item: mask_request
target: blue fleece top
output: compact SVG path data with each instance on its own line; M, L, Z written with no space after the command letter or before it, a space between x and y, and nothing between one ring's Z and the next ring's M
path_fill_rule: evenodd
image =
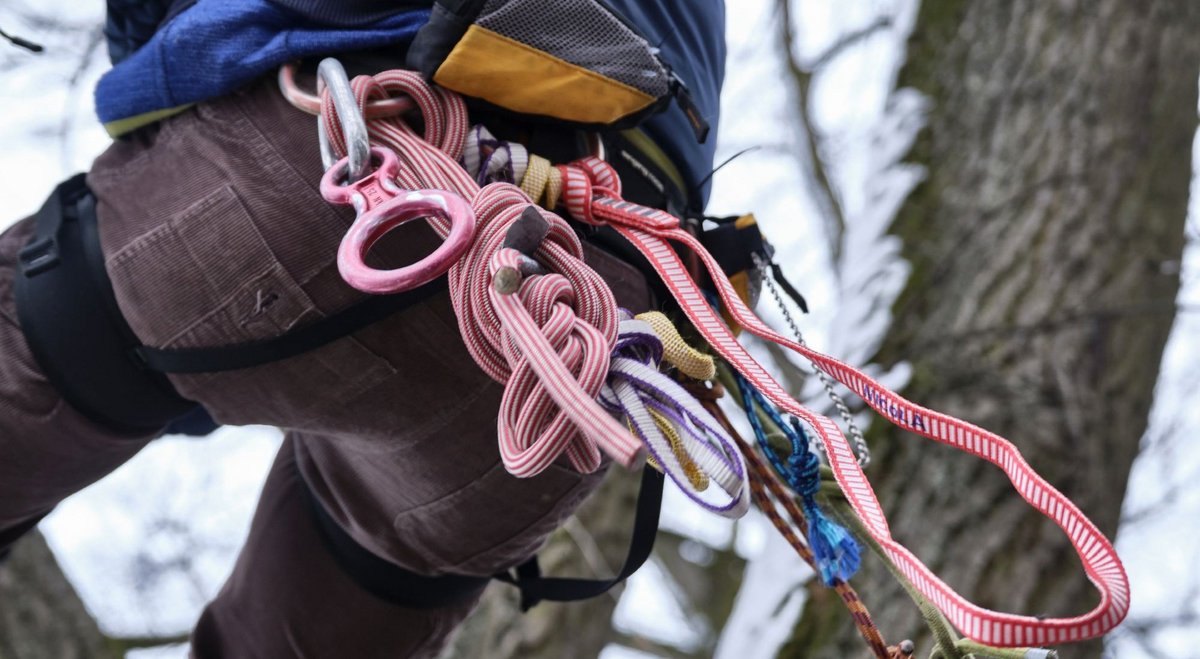
M174 113L194 103L225 94L291 61L326 54L388 46L407 47L418 29L429 19L429 9L402 8L394 13L348 27L265 0L199 0L164 23L147 43L119 63L98 82L95 92L97 114L111 134L118 135ZM607 0L612 7L626 16L661 48L662 56L686 84L697 106L714 130L706 145L698 143L684 114L674 103L665 112L648 120L644 129L679 166L688 185L695 186L712 168L719 104L718 96L724 73L724 6L721 0ZM707 200L707 185L700 196Z

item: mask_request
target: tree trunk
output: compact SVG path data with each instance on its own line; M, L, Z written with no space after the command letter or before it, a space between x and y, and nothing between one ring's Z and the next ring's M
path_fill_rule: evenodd
M96 659L115 656L96 623L62 573L51 551L40 534L35 531L15 545L8 561L0 566L0 659Z
M1200 64L1200 5L1191 0L1022 0L1010 2L924 1L921 7L899 85L917 88L933 100L927 127L910 155L929 175L902 207L891 231L902 240L913 273L893 309L895 322L877 357L885 365L907 360L914 371L905 392L912 400L982 425L1013 440L1033 466L1074 501L1110 537L1115 533L1129 470L1145 428L1162 353L1175 313L1197 114L1197 77ZM981 605L1024 614L1074 615L1086 611L1098 601L1064 535L1017 496L1001 473L987 464L876 423L870 433L875 458L869 475L888 513L895 535L960 592ZM915 609L878 563L869 561L855 583L889 641L913 638L922 657L930 650ZM808 607L781 657L863 657L864 651L847 620ZM1100 641L1060 649L1064 657L1099 657Z

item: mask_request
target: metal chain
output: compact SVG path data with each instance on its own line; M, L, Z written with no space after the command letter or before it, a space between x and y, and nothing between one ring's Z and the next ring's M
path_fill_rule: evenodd
M853 448L860 466L865 468L870 464L871 458L870 450L861 431L854 420L852 414L844 400L836 390L833 378L823 371L814 361L809 360L813 369L846 425L853 442ZM786 303L775 284L773 277L769 273L769 264L757 253L752 255L755 266L763 273L763 281L779 308L786 322L801 345L808 346Z

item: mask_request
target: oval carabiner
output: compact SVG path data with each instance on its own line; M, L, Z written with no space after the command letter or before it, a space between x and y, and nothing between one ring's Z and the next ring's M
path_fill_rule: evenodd
M328 88L337 114L346 145L349 162L348 174L351 181L356 181L365 176L368 170L370 153L369 135L364 117L360 111L346 72L341 63L336 58L328 57L321 61L318 67L318 93L323 86ZM327 171L339 160L331 145L323 116L318 116L318 135L323 163Z

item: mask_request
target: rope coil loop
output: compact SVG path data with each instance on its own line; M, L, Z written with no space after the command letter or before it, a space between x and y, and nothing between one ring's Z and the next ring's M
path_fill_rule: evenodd
M966 637L991 646L1012 647L1070 642L1100 636L1118 625L1130 609L1129 579L1112 545L1073 503L1034 471L1011 442L993 433L950 416L916 405L891 391L863 372L773 331L744 304L714 258L695 237L678 227L679 220L664 212L620 200L618 187L611 185L611 167L594 159L583 159L566 168L564 173L566 206L574 219L592 224L607 224L631 242L655 268L688 318L713 349L770 402L809 425L824 444L835 478L857 516L887 556ZM994 611L974 604L952 589L891 535L887 519L849 443L835 422L800 405L741 345L718 314L711 309L682 259L668 241L682 244L698 258L716 286L722 305L742 328L764 340L778 344L811 360L817 368L848 387L885 419L909 431L983 458L1001 469L1024 500L1066 532L1089 577L1100 592L1100 601L1090 612L1076 617L1047 619Z
M506 385L498 421L501 458L509 471L520 477L534 477L565 453L573 469L592 472L602 465L602 451L627 468L638 466L644 453L641 443L595 402L609 367L609 356L618 334L617 302L603 279L583 262L583 248L577 235L560 216L538 209L549 226L546 235L530 256L503 246L508 230L533 203L519 187L503 181L481 185L456 162L463 154L468 132L466 108L460 96L429 85L415 72L389 71L373 76L357 76L351 83L359 110L399 94L409 97L422 116L424 128L420 135L400 117L381 117L367 121L371 140L396 152L400 167L394 182L404 189L436 188L455 192L469 200L476 219L476 237L464 255L449 269L451 300L467 350L488 376ZM327 94L322 94L322 115L333 151L344 154L346 146L335 107ZM531 256L548 274L519 278L516 286L501 286L507 293L495 290L495 275L502 269L518 273ZM437 216L426 220L443 239L449 234L449 223Z

